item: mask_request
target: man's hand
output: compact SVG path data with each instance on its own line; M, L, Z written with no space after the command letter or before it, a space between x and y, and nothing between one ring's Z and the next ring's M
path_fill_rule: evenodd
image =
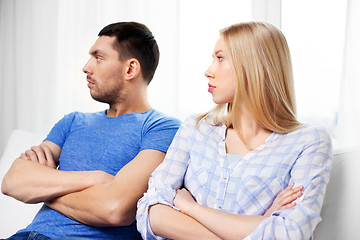
M300 186L294 187L294 183L292 183L279 194L274 201L270 207L265 213L263 216L268 217L270 217L275 211L292 208L297 204L294 202L293 201L302 196L302 194L303 186Z
M45 166L50 167L55 169L57 166L56 162L55 162L53 154L49 147L45 144L39 144L41 145L30 147L32 148L28 150L21 154L20 157L25 160L31 160L31 161L39 163Z
M61 152L61 148L57 145L49 141L45 141L38 146L32 148L15 160L3 179L1 189L4 195L11 196L20 201L27 203L31 203L46 202L67 194L77 192L96 185L112 182L115 177L102 171L61 171L56 168Z

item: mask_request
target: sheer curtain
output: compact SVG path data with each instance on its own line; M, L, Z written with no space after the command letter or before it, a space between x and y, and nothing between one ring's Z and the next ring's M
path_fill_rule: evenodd
M53 103L55 100L52 96L56 86L54 86L51 80L56 74L56 50L54 47L57 41L57 35L56 28L58 19L57 2L53 1L19 1L1 0L0 4L0 106L0 154L2 152L5 142L13 129L16 128L38 131L42 130L40 126L47 125L51 118L49 117L54 111Z
M343 65L341 83L339 118L339 148L355 148L360 147L360 71L359 73L360 62L360 2L356 0L348 0L346 26L346 33L343 60Z
M167 61L158 67L162 69L156 77L164 75L164 67L167 72L176 72L175 58L178 47L177 32L176 28L178 19L178 1L168 1L154 0L150 1L138 0L127 1L107 0L103 1L95 0L51 0L0 0L0 75L0 133L0 155L4 149L6 141L12 130L16 128L41 133L47 133L50 129L63 115L73 111L97 111L105 109L107 106L92 100L87 89L85 75L81 69L88 59L88 51L97 38L97 35L101 28L110 23L120 21L137 21L145 23L152 30L162 49L168 49L161 52L161 58ZM175 95L176 89L173 84L177 79L173 75L167 79L160 81L166 91L162 93L167 103L173 105L175 101L171 96ZM168 11L160 10L164 8Z
M218 35L218 30L233 23L251 20L252 10L252 0L225 0L220 3L216 0L150 0L74 0L0 0L0 83L0 155L3 151L7 140L13 129L21 129L46 134L62 116L72 111L90 112L104 110L107 106L91 99L82 68L88 59L88 51L97 38L98 32L107 24L120 21L136 21L144 23L150 28L158 42L161 54L158 68L153 81L149 87L149 98L153 107L170 115L183 119L190 114L205 111L212 107L211 97L207 92L207 81L203 74L211 61L212 50Z
M97 38L97 34L101 28L110 23L120 21L137 21L145 23L153 32L158 42L161 54L159 67L149 88L149 97L153 107L183 120L188 115L205 111L213 106L211 97L206 90L207 81L203 74L211 61L211 53L218 34L218 30L233 23L254 20L268 21L282 28L290 43L292 37L286 33L287 29L294 28L288 21L284 22L281 6L291 2L278 0L225 0L220 3L216 0L150 0L134 0L130 1L112 0L0 0L0 67L0 155L3 151L7 140L12 130L16 128L45 134L63 115L73 111L94 112L108 107L91 99L82 68L90 56L86 53ZM336 94L315 104L321 104L326 109L339 105L338 115L338 125L329 131L337 130L336 148L345 148L359 145L360 126L359 74L356 70L360 54L359 46L360 10L358 1L348 0L345 43L342 67L341 84L340 102ZM318 83L299 81L306 86L306 91L297 93L297 100L309 98L309 90L319 100L321 93ZM290 47L293 54L302 40L296 38ZM327 56L342 51L340 46L329 50ZM312 6L319 16L324 16L323 8L318 9ZM306 105L298 101L298 109L307 109ZM332 70L325 73L329 75L335 75ZM308 79L297 75L294 79ZM334 34L341 34L338 30L334 29ZM310 36L317 36L318 31ZM333 85L338 83L326 82ZM299 4L298 0L292 4ZM318 77L323 79L325 75Z

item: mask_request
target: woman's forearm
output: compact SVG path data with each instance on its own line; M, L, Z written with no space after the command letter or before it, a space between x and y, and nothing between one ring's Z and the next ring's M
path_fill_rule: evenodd
M249 235L258 225L262 221L267 218L263 216L241 215L233 214L203 206L195 202L189 209L185 210L185 214L191 217L222 239L242 239Z
M162 204L158 204L150 207L149 212L149 217L150 225L152 230L155 235L171 239L221 239L198 222L192 218L168 206Z

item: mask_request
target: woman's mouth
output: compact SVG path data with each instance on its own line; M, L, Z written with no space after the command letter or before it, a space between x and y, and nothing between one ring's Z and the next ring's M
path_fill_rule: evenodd
M208 85L209 89L208 87L208 92L210 92L211 93L216 87L212 85L209 83Z

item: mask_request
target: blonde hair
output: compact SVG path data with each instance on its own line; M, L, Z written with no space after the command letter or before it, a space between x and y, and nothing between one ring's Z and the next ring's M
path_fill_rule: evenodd
M198 121L211 115L212 117L212 124L216 125L222 123L229 127L236 129L241 139L245 142L242 134L240 131L240 103L244 104L261 126L268 130L283 133L288 133L298 129L301 125L296 118L296 108L293 77L290 53L286 40L284 36L279 29L268 23L258 22L250 22L232 25L220 31L230 56L230 63L234 74L235 82L235 96L232 103L218 105L210 111L198 117Z

